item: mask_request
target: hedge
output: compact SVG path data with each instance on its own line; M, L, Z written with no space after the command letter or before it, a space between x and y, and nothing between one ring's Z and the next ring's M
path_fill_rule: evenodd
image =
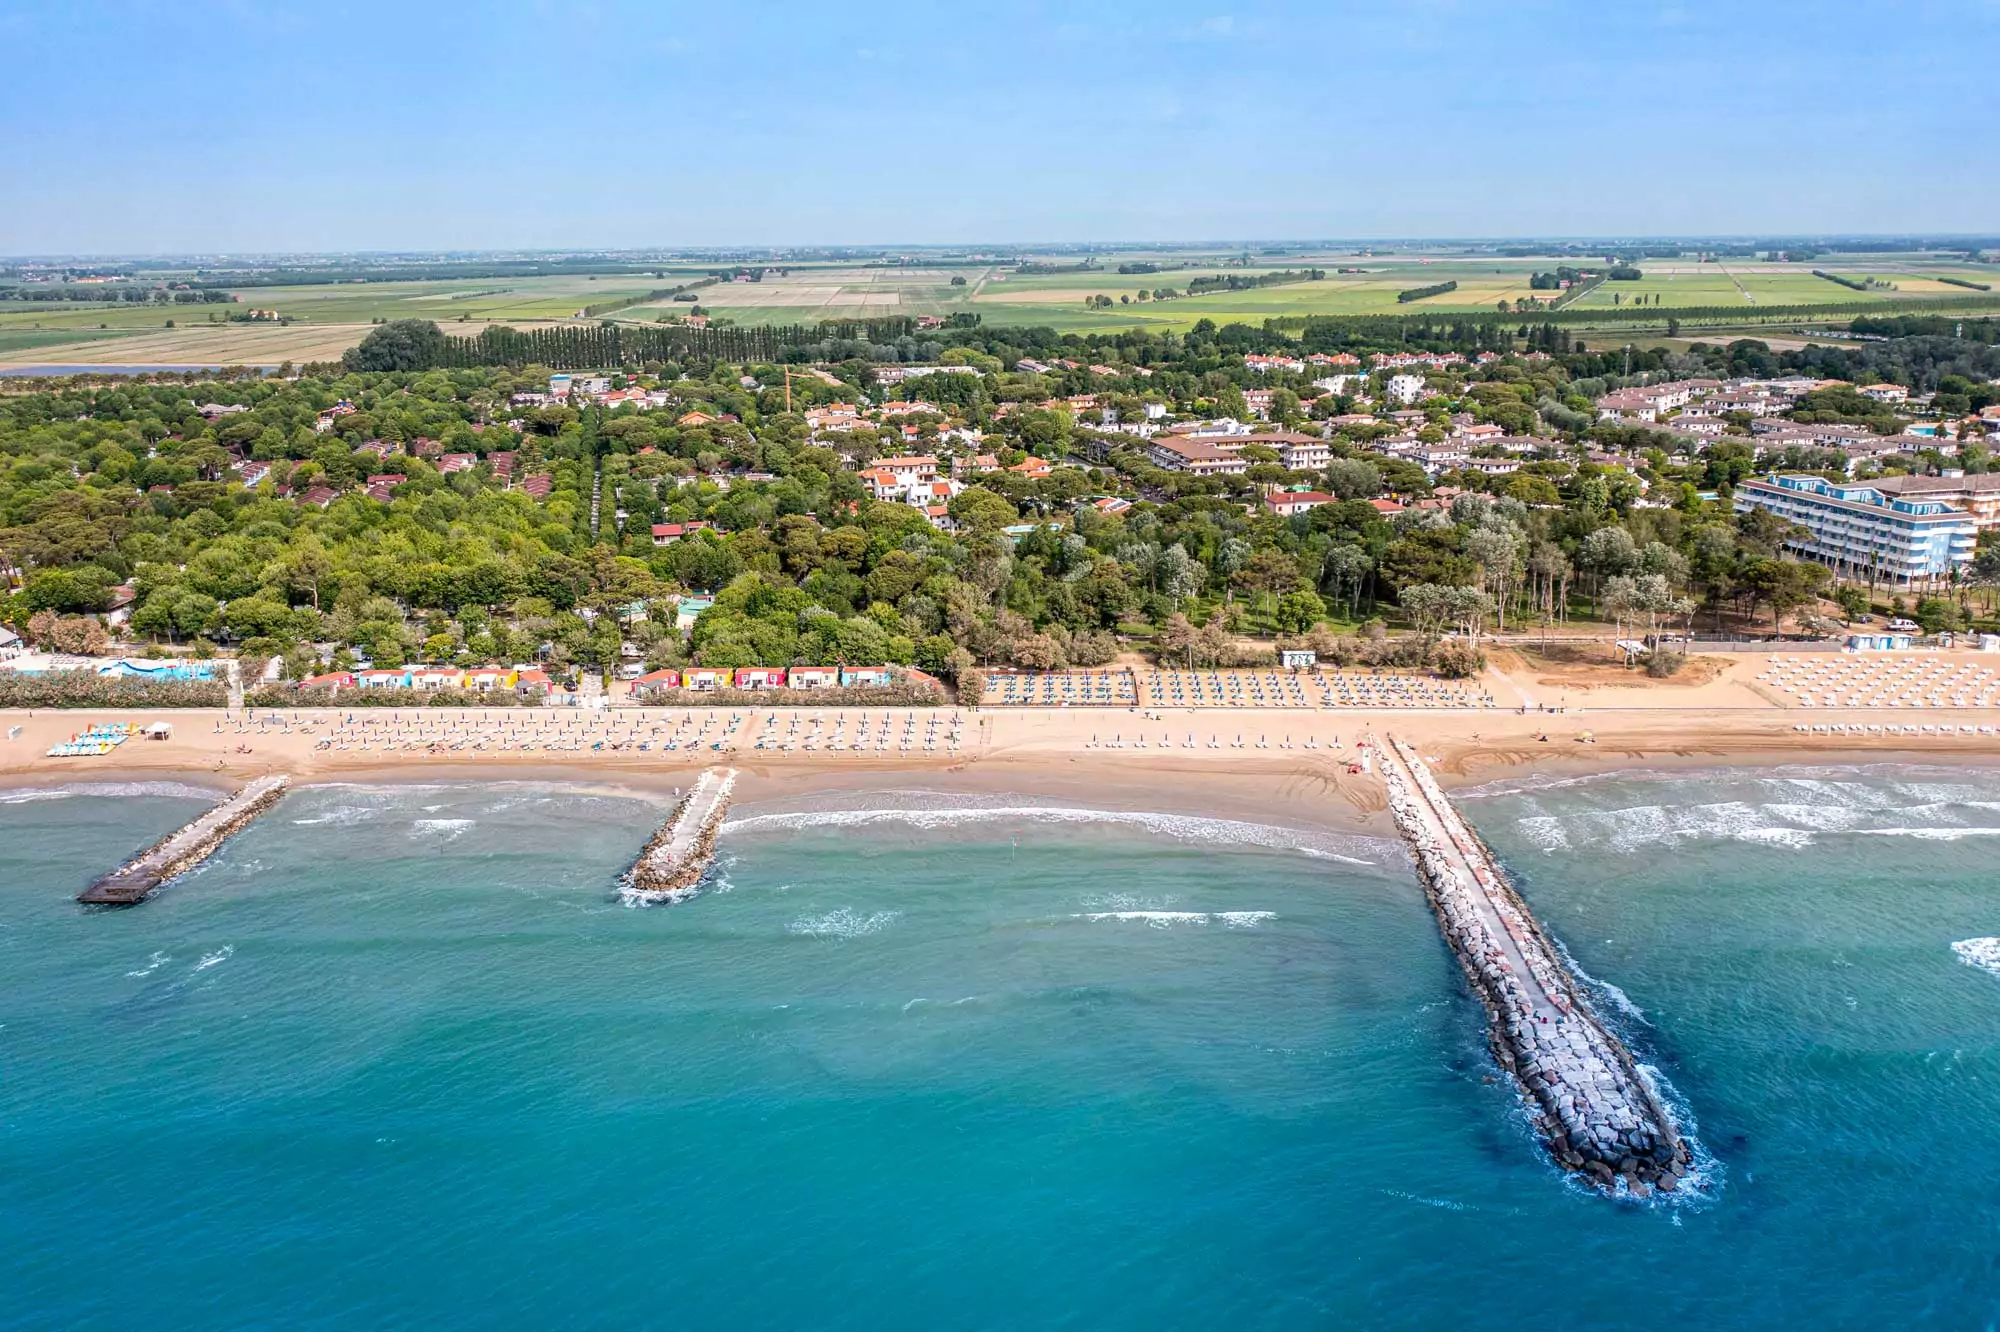
M664 690L636 696L619 706L664 707L927 707L943 705L947 700L941 688L915 681L888 686L819 688L803 690L767 688L763 689Z
M101 676L92 671L62 671L43 674L30 674L0 671L0 708L92 708L115 709L174 708L222 708L228 703L227 684L214 680L150 680Z
M245 695L245 706L281 708L299 707L504 708L541 705L542 695L524 697L512 690L487 692L454 690L432 690L361 688L333 689L321 687L305 688L274 683L249 691Z

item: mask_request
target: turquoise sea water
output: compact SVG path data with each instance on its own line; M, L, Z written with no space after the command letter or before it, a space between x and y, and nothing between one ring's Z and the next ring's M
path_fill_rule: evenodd
M1465 805L1568 949L1686 1116L1708 1163L1705 1193L1671 1205L1615 1204L1572 1187L1540 1157L1402 856L1389 843L1234 825L957 806L920 815L739 809L715 887L678 908L624 908L612 885L660 812L642 801L555 786L312 787L294 793L207 867L132 911L85 913L68 900L91 876L200 808L194 793L153 786L0 800L0 1327L177 1327L1988 1327L2000 1305L2000 1167L1985 1148L2000 1108L2000 976L1972 964L2000 924L1990 830L2000 829L2000 774L1890 770L1615 779L1477 791Z

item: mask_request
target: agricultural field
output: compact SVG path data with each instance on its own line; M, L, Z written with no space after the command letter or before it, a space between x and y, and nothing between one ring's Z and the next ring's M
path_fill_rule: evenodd
M1975 296L1979 293L1936 280L1943 275L2000 287L2000 274L1977 265L1880 262L1873 258L1827 256L1808 264L1724 260L1718 263L1696 263L1685 260L1649 260L1640 265L1645 277L1637 282L1607 282L1569 308L1580 309L1611 308L1616 296L1629 306L1636 297L1658 298L1663 312L1675 307L1768 306L1853 303L1857 300L1893 301L1926 296ZM1862 293L1812 274L1815 267L1860 281L1873 278L1892 283L1894 288Z
M896 266L802 265L789 268L783 275L768 272L761 281L729 281L704 287L697 293L703 309L745 325L812 323L822 320L934 315L944 316L966 308L971 294L991 271L977 268L925 268ZM672 301L620 310L618 318L648 321L686 313L689 304ZM966 278L965 286L950 285L956 275Z
M81 333L75 330L56 330L8 329L0 328L0 364L7 363L15 353L28 351L45 346L74 345L80 341L113 341L124 335L118 333L93 331ZM36 363L41 363L41 358L36 358Z
M1203 318L1220 324L1317 315L1443 315L1493 311L1499 302L1554 295L1529 288L1530 275L1565 262L1553 257L1501 257L1401 250L1385 254L1341 252L1236 253L1139 250L1098 255L1090 271L1024 274L1008 264L798 262L755 282L728 280L698 289L701 308L742 325L809 324L824 320L977 313L987 326L1045 325L1070 333L1137 327L1184 330ZM469 333L490 322L522 328L571 320L581 310L696 280L708 270L686 263L643 274L447 279L241 288L233 306L77 306L0 300L0 364L247 364L332 358L361 340L373 322L414 317L434 319L450 333ZM1806 263L1642 259L1643 280L1605 284L1568 308L1581 313L1631 306L1640 297L1663 318L1679 309L1739 309L1753 326L1761 309L1954 298L1954 304L1983 294L1938 280L1948 276L2000 286L2000 270L1934 254L1834 254ZM1205 276L1245 276L1312 267L1326 272L1319 280L1157 301L1137 296ZM684 315L691 303L664 301L623 307L605 317L642 324ZM1893 283L1895 289L1861 293L1811 274L1812 268ZM226 311L273 308L293 322L286 326L221 322ZM1458 289L1408 304L1395 300L1399 291L1455 280ZM1156 262L1165 272L1119 275L1119 263ZM1076 255L1047 255L1040 261L1068 267ZM1100 294L1113 300L1107 309L1088 304Z
M0 366L52 364L75 365L187 365L198 366L251 365L338 359L342 352L358 343L368 330L366 325L309 325L233 324L211 325L203 323L169 330L157 328L86 340L0 350Z

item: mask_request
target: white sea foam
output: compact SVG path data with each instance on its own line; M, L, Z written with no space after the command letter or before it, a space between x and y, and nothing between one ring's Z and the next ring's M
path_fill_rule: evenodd
M1915 839L1949 841L1972 837L2000 835L2000 828L1988 827L1890 827L1857 830L1865 835L1910 837Z
M300 826L325 825L349 825L365 821L379 815L383 811L378 808L362 806L338 806L313 816L294 818L291 823Z
M2000 937L1981 937L1958 941L1951 944L1951 949L1961 962L1996 975L2000 975Z
M1470 1205L1447 1199L1425 1197L1399 1190L1385 1189L1381 1191L1388 1196L1430 1207L1451 1211L1464 1212L1479 1210Z
M925 830L1001 821L1127 825L1183 841L1251 845L1298 851L1355 865L1379 865L1381 860L1346 854L1327 845L1335 839L1313 832L1225 819L1142 812L1110 811L1060 806L1012 805L922 808L825 809L742 816L729 819L718 830L723 834L898 823ZM1337 844L1373 850L1376 839L1344 838ZM1382 843L1384 857L1393 854L1387 842Z
M478 822L474 819L463 818L459 819L421 819L415 821L411 836L416 837L437 837L446 842L455 841Z
M197 963L193 969L197 973L218 965L227 960L233 955L233 945L225 944L220 948L203 956Z
M793 921L788 927L790 933L810 937L847 939L876 934L885 929L901 915L894 911L876 912L864 915L845 907L822 915L805 916Z
M150 957L147 964L144 968L127 972L127 977L134 978L140 978L151 975L172 958L167 953L155 951Z
M23 787L0 790L0 805L22 804L81 797L120 799L166 798L216 801L221 794L213 789L173 781L146 781L142 782L80 782L40 787Z
M1258 911L1201 912L1153 909L1126 909L1120 910L1079 913L1071 918L1095 922L1102 921L1135 922L1162 929L1181 924L1207 925L1212 922L1218 922L1230 928L1254 928L1258 923L1275 918L1275 912Z
M1825 803L1728 801L1681 806L1644 805L1617 809L1573 811L1562 815L1535 813L1517 819L1516 828L1529 845L1546 852L1587 848L1626 854L1700 841L1729 840L1792 849L1819 845L1827 836L1901 836L1947 841L1972 836L2000 835L2000 828L1968 827L1943 821L1955 817L1952 804L1933 802L1902 806L1884 806L1875 792L1876 803ZM1910 820L1939 820L1931 825Z
M637 889L627 885L622 885L619 894L621 904L629 909L680 903L692 899L699 891L697 884L675 889L651 891Z

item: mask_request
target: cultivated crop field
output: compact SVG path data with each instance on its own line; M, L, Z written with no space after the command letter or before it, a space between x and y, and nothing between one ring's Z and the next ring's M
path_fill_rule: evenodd
M1041 325L1078 332L1137 327L1184 330L1203 318L1219 324L1324 315L1442 315L1494 311L1500 301L1550 300L1558 293L1530 289L1530 274L1593 261L1401 250L1383 254L1342 251L1236 254L1136 249L1098 255L1089 270L1022 274L1016 262L901 264L819 261L768 267L762 281L720 281L695 292L701 308L742 325L807 324L828 320L977 313L986 326ZM0 364L245 364L331 359L361 340L375 321L428 317L455 334L498 322L522 328L566 322L583 310L698 280L709 270L685 263L642 274L447 279L241 288L229 306L78 305L0 300ZM1833 254L1805 263L1641 259L1642 280L1606 283L1567 308L1585 313L1635 305L1664 317L1678 310L1738 310L1754 325L1762 308L1870 304L1952 297L1956 309L1986 297L2000 311L2000 292L1982 293L1939 280L1950 276L2000 287L2000 270L1939 254ZM1149 297L1158 288L1184 289L1196 277L1248 276L1309 268L1324 270L1322 279L1157 301ZM644 323L685 315L693 303L662 301L622 307L604 317ZM289 326L221 322L226 312L271 308L293 321ZM1811 274L1815 266L1857 280L1876 277L1894 288L1862 293ZM1451 281L1457 290L1401 304L1398 292ZM1165 271L1120 275L1119 264L1152 262ZM1039 262L1075 269L1076 255L1046 255Z
M0 366L45 365L167 365L216 366L335 360L367 334L368 325L278 325L240 324L204 325L97 335L86 340L12 346L0 339Z

